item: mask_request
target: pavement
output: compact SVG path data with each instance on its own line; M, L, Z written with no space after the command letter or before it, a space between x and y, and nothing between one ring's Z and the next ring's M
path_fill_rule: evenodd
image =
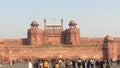
M2 64L1 66L0 64L0 68L28 68L28 64L16 64L12 65L6 64Z
M113 68L120 68L120 65L114 64L110 67Z
M28 68L28 64L24 64L20 63L22 64L16 64L12 65L6 64L0 64L0 68ZM114 63L111 67L112 68L120 68L120 65L118 65ZM50 68L52 68L51 66Z

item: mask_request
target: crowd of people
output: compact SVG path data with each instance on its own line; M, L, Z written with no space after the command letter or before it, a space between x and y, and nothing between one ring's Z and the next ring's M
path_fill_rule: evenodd
M120 64L120 59L119 59L116 61L110 60L112 59L108 60L96 60L91 58L89 59L83 60L79 58L75 59L64 59L61 58L57 59L38 59L34 61L29 61L28 68L110 68L113 64L114 63L116 62L119 66Z

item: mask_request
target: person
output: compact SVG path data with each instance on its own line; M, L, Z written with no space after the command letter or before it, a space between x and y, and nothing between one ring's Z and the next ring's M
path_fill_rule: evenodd
M77 68L75 66L76 62L74 58L72 61L72 64L73 68Z
M39 66L39 62L37 61L35 61L34 66L34 68L38 68Z
M94 68L94 60L92 59L90 59L90 62L91 68Z
M103 62L103 68L106 68L106 62Z
M85 60L83 60L82 63L82 67L85 68Z
M90 60L87 60L87 68L90 68Z
M78 68L81 68L82 60L79 58L77 61Z
M98 68L103 68L103 62L104 61L100 60L98 66Z
M59 68L65 68L65 64L64 59L61 59L60 63L59 61Z
M69 62L70 68L73 68L73 64L71 59Z
M15 63L13 59L10 63L10 65L14 65Z
M41 60L39 63L39 68L43 68L43 62Z
M59 68L58 62L56 62L55 67L55 68Z
M95 64L96 68L98 68L99 62L97 59Z
M120 65L120 58L117 59L117 64Z
M32 62L30 60L28 63L28 68L33 68Z
M45 60L43 64L44 68L49 68L49 64L47 60Z
M87 62L89 61L85 60L85 68L87 68Z
M69 60L67 58L65 61L65 68L69 68Z
M114 58L113 61L110 57L110 61L111 67L113 64Z
M110 64L108 63L106 63L106 68L110 68Z

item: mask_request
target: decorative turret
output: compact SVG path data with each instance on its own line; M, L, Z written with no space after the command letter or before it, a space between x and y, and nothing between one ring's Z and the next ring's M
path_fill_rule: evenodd
M63 19L61 19L61 25L63 31Z
M117 58L118 53L116 52L118 52L117 49L118 51L117 46L114 42L113 43L114 39L111 35L107 35L107 37L106 35L104 39L103 50L103 55L104 59L112 59L116 60Z
M104 42L110 42L114 40L112 36L109 34L106 36L105 35Z
M28 35L28 44L31 45L42 45L42 35L43 31L37 27L39 26L39 25L37 21L35 19L33 22L32 20L31 27L32 28L28 29L28 33L27 31Z
M39 25L37 21L35 19L33 22L32 20L31 27L32 28L38 28Z
M44 19L44 30L46 30L46 19Z
M75 20L71 20L69 24L68 24L70 28L76 28L77 23L76 22Z

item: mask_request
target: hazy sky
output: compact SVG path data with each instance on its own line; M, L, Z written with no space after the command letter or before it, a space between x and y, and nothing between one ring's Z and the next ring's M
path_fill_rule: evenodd
M120 37L120 0L0 0L0 38L26 38L27 36L27 29L29 29L31 24L32 20L37 20L41 26L38 27L43 29L43 19L46 18L48 24L53 22L53 18L57 19L56 20L54 23L60 23L60 19L63 18L64 20L64 28L68 28L68 24L71 19L72 19L76 20L78 24L77 27L80 28L82 37L103 37L107 35L107 34L111 34L114 37Z

